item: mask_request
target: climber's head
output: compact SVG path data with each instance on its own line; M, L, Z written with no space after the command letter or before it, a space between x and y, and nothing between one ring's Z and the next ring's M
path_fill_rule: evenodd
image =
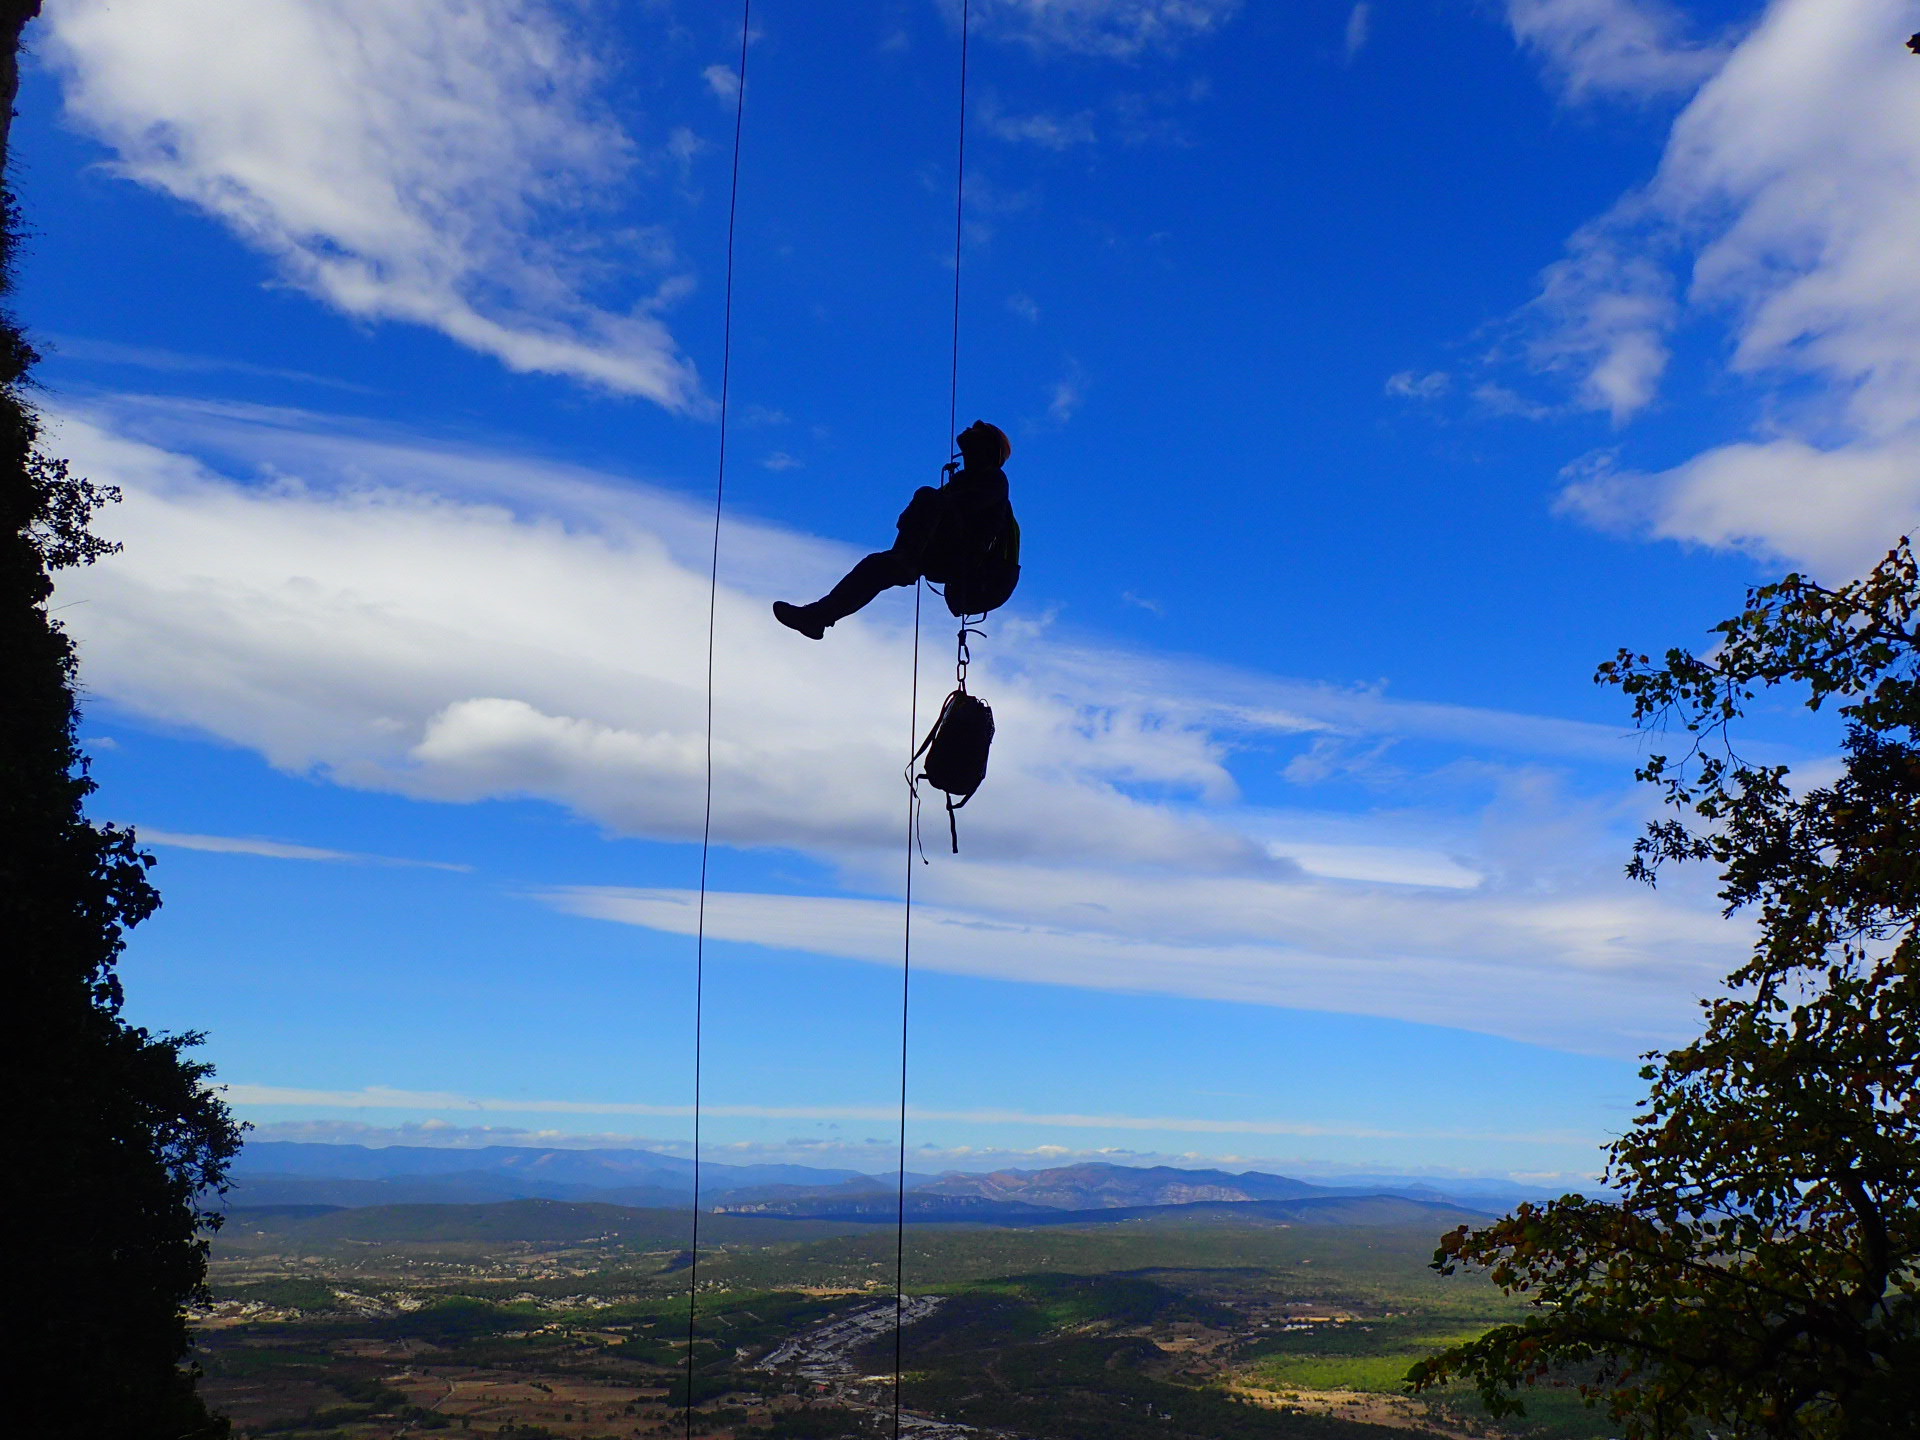
M1013 452L1010 440L1001 429L985 421L977 420L955 438L964 462L969 466L978 465L987 468L997 468L1005 464Z

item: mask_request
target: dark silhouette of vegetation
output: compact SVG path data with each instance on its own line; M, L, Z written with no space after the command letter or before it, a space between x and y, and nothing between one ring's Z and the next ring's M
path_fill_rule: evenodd
M9 1350L14 1371L55 1402L31 1426L35 1436L111 1440L211 1436L227 1433L195 1395L185 1308L202 1296L207 1253L197 1195L219 1184L240 1137L226 1108L205 1084L210 1068L187 1057L198 1036L155 1034L124 1022L116 963L128 931L160 903L131 830L89 822L82 807L94 787L78 743L74 646L47 610L55 569L89 563L114 549L89 529L94 511L116 497L40 451L40 421L23 396L36 355L10 317L0 316L0 662L8 699L0 711L0 930L16 958L10 969L11 1045L24 1128L14 1147L33 1164L32 1185L45 1228L15 1235L8 1288L27 1322ZM0 85L11 109L19 34L38 4L0 4ZM11 193L0 197L0 289L9 288L20 228Z
M1572 1196L1445 1237L1435 1267L1487 1266L1500 1286L1535 1297L1539 1313L1421 1362L1408 1377L1416 1389L1469 1379L1495 1414L1519 1412L1523 1387L1575 1373L1630 1436L1833 1437L1908 1434L1920 1409L1920 786L1920 570L1905 539L1865 578L1831 590L1796 574L1750 592L1743 613L1721 624L1707 656L1675 648L1658 661L1624 651L1597 675L1632 698L1637 723L1684 737L1684 754L1650 756L1637 775L1661 788L1676 817L1653 824L1637 844L1629 872L1651 884L1668 864L1706 861L1720 869L1726 909L1757 921L1753 956L1705 1008L1704 1034L1641 1071L1653 1087L1630 1131L1610 1148L1607 1180L1623 1197L1618 1205ZM1839 775L1828 784L1791 783L1786 767L1742 759L1728 733L1756 694L1787 686L1815 710L1831 707L1846 726Z

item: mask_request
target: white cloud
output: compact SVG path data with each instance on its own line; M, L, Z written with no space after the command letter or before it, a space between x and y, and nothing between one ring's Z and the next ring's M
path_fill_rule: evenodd
M709 510L698 503L521 458L348 438L272 412L155 404L126 410L125 426L238 451L292 479L266 487L236 486L178 453L70 417L59 442L84 472L126 487L115 521L127 552L74 581L90 602L76 616L96 690L147 714L235 740L291 770L322 769L345 782L449 801L534 792L564 801L615 827L680 838L699 833L704 631L659 617L705 615ZM898 751L907 729L907 657L898 623L844 622L830 647L801 646L765 615L774 595L819 592L857 553L728 519L718 623L721 652L716 833L725 843L854 846L894 844L897 766L872 760ZM1005 676L995 706L1021 735L1003 747L1007 769L1034 768L1041 811L977 825L1009 845L1119 846L1137 859L1192 850L1254 856L1252 846L1194 817L1129 799L1122 786L1143 782L1204 791L1231 788L1215 743L1198 726L1153 720L1137 700L1091 715L1055 698L1050 678ZM1102 735L1092 754L1084 752L1089 724Z
M983 106L982 119L990 133L1003 140L1034 144L1049 150L1062 151L1081 145L1093 143L1096 137L1091 110L1067 115L1037 113L1025 115L1009 115L994 106Z
M1533 358L1575 374L1586 402L1623 420L1651 399L1666 362L1667 332L1683 320L1717 320L1728 326L1729 372L1767 398L1768 427L1655 474L1582 474L1565 493L1569 508L1605 523L1812 566L1832 578L1867 565L1920 519L1920 279L1912 264L1913 236L1920 233L1920 85L1900 39L1920 21L1910 0L1775 0L1675 120L1659 170L1650 183L1576 237L1567 260L1549 271L1538 312L1550 322Z
M1087 383L1084 369L1077 363L1070 363L1067 373L1052 386L1048 407L1048 418L1055 424L1064 425L1071 420L1084 400Z
M1486 413L1502 416L1511 416L1536 420L1548 418L1564 412L1565 407L1557 407L1530 399L1509 387L1492 382L1483 382L1473 386L1472 398Z
M470 866L431 861L404 859L330 849L250 837L234 837L175 832L141 826L136 829L141 845L290 860L361 863L429 868L460 872L470 871Z
M702 76L714 96L732 109L739 96L741 83L739 72L733 67L725 64L712 64L703 69Z
M377 393L369 387L353 382L306 372L156 348L64 335L43 335L35 337L52 356L62 359L119 366L135 367L165 373L236 373L365 394Z
M1636 97L1690 91L1714 71L1724 52L1720 46L1687 38L1685 13L1656 0L1507 0L1508 22L1518 38L1544 60L1574 99L1596 92L1613 92Z
M965 814L965 864L930 866L922 880L929 964L1014 979L1393 1015L1595 1051L1636 1050L1687 1027L1690 999L1733 965L1743 931L1716 918L1710 897L1625 888L1617 864L1639 810L1582 801L1553 776L1604 765L1608 794L1623 786L1632 748L1617 728L1391 698L1069 640L1017 611L999 613L973 672L1000 725L988 786ZM615 832L686 841L702 828L709 502L531 457L487 452L280 411L123 397L61 421L57 442L82 471L127 493L113 520L126 550L64 581L90 691L119 709L258 751L279 768L450 804L524 795L559 804ZM828 865L846 896L718 898L714 934L870 960L894 955L896 882L910 659L904 608L883 603L810 646L770 622L767 601L819 593L857 552L728 517L718 598L713 833L721 845L799 850ZM1336 748L1294 777L1302 790L1338 773L1361 781L1388 744L1414 745L1431 758L1395 771L1378 814L1264 810L1243 798L1238 771L1257 763L1275 773L1319 741ZM684 896L561 890L554 902L676 930ZM940 682L928 679L920 714L931 714Z
M1239 0L973 0L973 20L983 33L1025 42L1037 50L1056 50L1122 60L1171 51L1226 24L1240 8ZM946 0L947 9L957 17L958 5Z
M1530 358L1539 369L1573 373L1580 402L1607 413L1620 425L1652 401L1670 358L1665 337L1677 314L1673 282L1665 266L1642 249L1634 228L1639 205L1637 196L1606 219L1582 230L1569 244L1567 257L1546 270L1532 311L1541 331L1529 346Z
M1450 375L1442 370L1422 374L1408 369L1390 376L1384 385L1385 393L1396 397L1423 400L1436 399L1448 393L1452 384Z
M1602 527L1751 553L1759 558L1799 561L1830 577L1853 575L1879 559L1897 536L1920 530L1920 432L1881 445L1855 443L1826 451L1792 437L1719 446L1658 475L1596 467L1572 477L1560 495L1563 507Z
M1662 1042L1690 1009L1673 982L1684 974L1698 994L1730 966L1729 929L1709 912L1682 918L1650 895L1525 897L1506 893L1396 894L1390 888L1242 877L1152 876L1035 863L1008 867L975 861L962 874L939 872L915 902L915 968L996 979L1384 1016L1595 1052L1639 1051ZM901 909L896 901L710 892L705 903L707 937L898 966ZM548 901L566 912L691 935L698 896L694 892L580 887L550 892ZM1490 1002L1507 986L1525 996L1509 1007Z
M1361 0L1351 10L1344 30L1344 52L1349 62L1364 48L1369 37L1371 18L1371 6L1368 0Z
M646 294L614 309L590 300L579 256L590 235L582 213L631 167L637 148L596 95L592 53L550 0L331 0L69 0L48 10L44 51L64 81L68 118L117 152L116 171L208 212L273 260L284 278L354 318L423 324L518 371L562 375L683 411L703 404L696 377ZM659 235L620 234L621 267L650 250L657 295L672 294L671 257Z

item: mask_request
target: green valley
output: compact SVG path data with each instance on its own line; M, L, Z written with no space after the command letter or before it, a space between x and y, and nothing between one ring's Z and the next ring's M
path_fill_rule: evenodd
M1228 1220L1199 1205L1102 1224L912 1226L905 1235L909 1322L900 1332L906 1417L917 1440L1148 1440L1391 1440L1412 1435L1602 1437L1605 1421L1566 1394L1546 1394L1528 1421L1491 1424L1466 1397L1409 1400L1398 1381L1419 1353L1523 1313L1477 1278L1442 1279L1426 1268L1437 1234L1432 1227L1297 1224L1244 1211ZM687 1386L688 1213L539 1199L488 1204L238 1210L214 1242L215 1299L199 1330L208 1394L244 1437L369 1440L442 1431L492 1440L608 1440L684 1433ZM695 1433L726 1440L786 1440L891 1433L894 1233L890 1225L743 1215L703 1216L692 1374Z

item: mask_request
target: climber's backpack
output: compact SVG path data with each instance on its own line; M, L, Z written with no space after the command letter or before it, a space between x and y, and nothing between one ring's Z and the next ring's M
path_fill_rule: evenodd
M958 619L985 614L1007 603L1020 579L1020 528L1009 506L988 543L963 573L947 580L943 596L951 613Z
M945 792L953 852L958 853L955 812L966 804L984 781L995 726L989 705L958 688L948 696L930 730L913 757L915 763L924 760L919 777L934 788Z

